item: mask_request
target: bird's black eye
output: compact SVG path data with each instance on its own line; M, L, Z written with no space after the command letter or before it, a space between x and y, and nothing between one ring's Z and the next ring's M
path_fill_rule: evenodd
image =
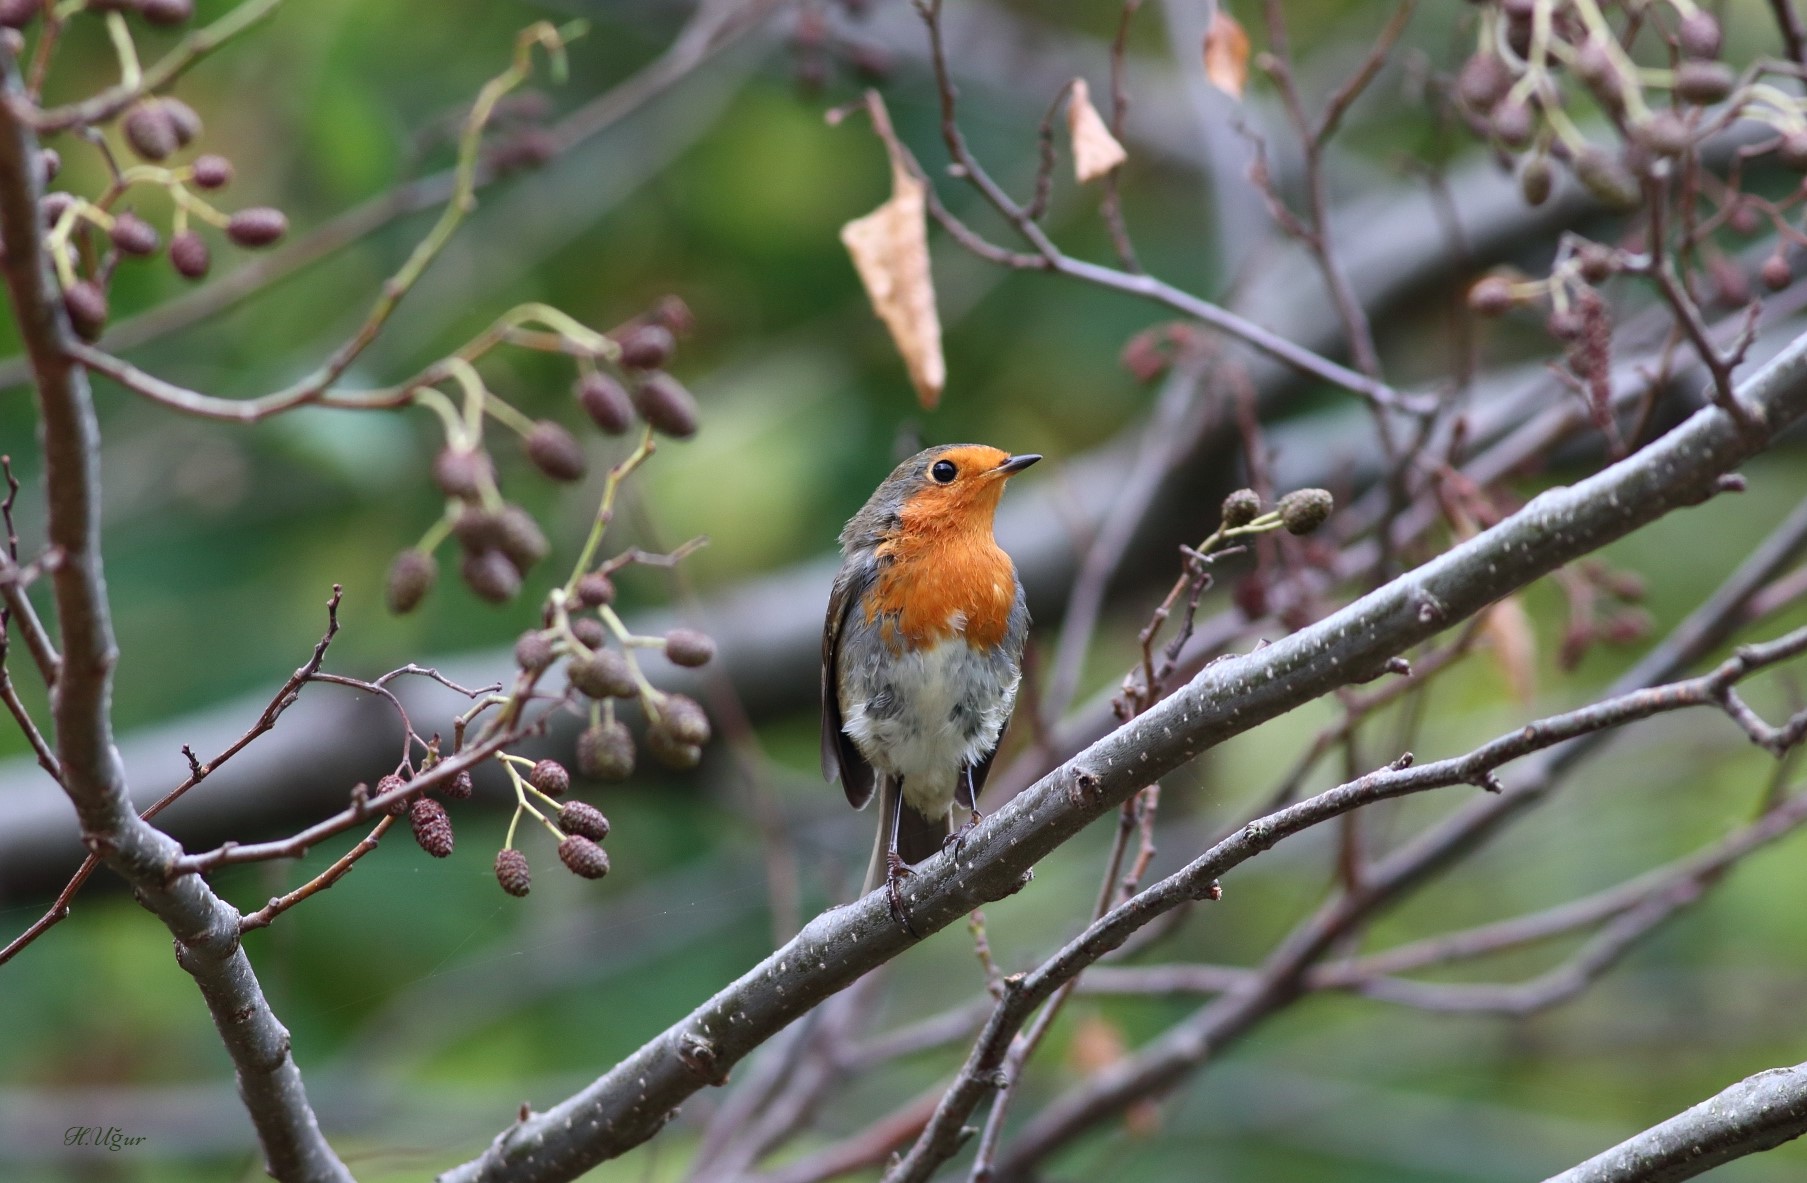
M935 481L944 484L952 482L955 478L958 471L956 466L952 461L942 460L935 463L930 470L930 474Z

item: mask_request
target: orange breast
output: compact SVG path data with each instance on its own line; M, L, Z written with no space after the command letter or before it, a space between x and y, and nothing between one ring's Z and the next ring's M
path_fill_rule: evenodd
M881 626L881 636L893 651L906 644L915 649L963 634L972 646L988 648L1003 642L1015 596L1015 570L1008 556L995 544L987 522L985 529L917 532L906 531L880 545L876 553L883 564L873 594L867 600L867 623L884 613L888 617Z

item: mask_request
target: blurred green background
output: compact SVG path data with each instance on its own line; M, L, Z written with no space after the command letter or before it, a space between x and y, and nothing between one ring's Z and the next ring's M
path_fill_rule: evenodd
M1117 363L1126 337L1163 318L1129 300L1037 275L1005 274L935 241L951 383L941 410L925 415L862 293L836 231L886 197L884 154L859 120L831 128L823 111L856 97L865 80L831 59L820 91L802 85L786 13L588 145L489 188L469 223L349 380L383 384L453 349L512 303L541 299L605 328L679 293L698 321L672 368L703 400L706 427L694 442L663 447L631 491L618 542L712 538L683 577L700 595L829 551L842 521L914 442L973 439L1050 456L1039 481L1142 417L1153 396ZM543 1109L635 1048L772 948L760 843L742 777L718 749L697 773L586 791L614 822L612 875L591 884L543 868L527 901L502 896L489 869L508 811L496 792L457 812L458 854L432 861L398 836L337 886L246 941L333 1140L362 1179L417 1178L476 1153L526 1099ZM1060 1161L1055 1177L1513 1181L1563 1167L1757 1069L1806 1059L1807 870L1798 840L1762 852L1578 1001L1527 1021L1432 1016L1334 996L1293 1007L1160 1107L1155 1129L1113 1126ZM421 612L394 620L380 606L384 569L439 513L426 468L438 441L431 415L298 412L250 429L185 420L101 383L108 574L121 648L115 721L124 732L277 686L317 638L330 584L347 589L329 668L361 674L507 645L581 540L596 488L557 489L513 463L504 486L545 521L557 552L511 609L484 606L448 576ZM202 144L239 167L223 206L280 205L298 233L451 158L444 132L532 19L592 19L551 102L569 111L662 52L686 14L679 4L540 5L486 0L292 0L270 24L196 68L177 90L208 122ZM221 1049L161 926L98 878L69 920L0 972L0 1109L13 1109L0 1170L6 1180L224 1180L262 1177ZM1383 944L1570 899L1690 850L1752 814L1768 768L1726 721L1701 714L1646 724L1541 812L1381 924ZM224 315L130 353L145 368L219 395L252 396L301 376L348 334L433 215L407 217ZM1658 629L1679 620L1807 490L1795 453L1751 466L1751 493L1676 516L1613 549L1610 561L1645 576ZM1532 716L1584 702L1635 654L1597 650L1572 677L1553 665L1565 605L1547 585L1528 596L1542 652L1537 703L1512 702L1484 656L1441 683L1419 757L1449 755ZM762 722L763 779L797 838L805 914L843 899L870 835L816 776L814 716ZM1333 858L1328 836L1295 840L1226 881L1226 900L1196 917L1156 956L1245 963L1322 895ZM1161 872L1250 805L1327 718L1320 705L1226 745L1165 787ZM1132 143L1125 202L1142 258L1164 278L1210 296L1230 281L1208 254L1214 207L1201 177ZM989 910L991 939L1006 970L1025 968L1070 932L1094 888L1107 836L1100 827L1041 866L1034 888ZM1404 160L1451 156L1458 145L1387 79L1348 135L1350 173L1400 184ZM1133 1047L1197 1001L1079 999L1036 1064L1020 1113L1085 1071L1071 1033L1106 1031ZM886 971L881 1021L899 1023L972 998L982 982L965 934L948 930ZM1048 100L998 81L969 90L967 130L976 150L1019 190L1033 170L1034 128ZM1301 54L1333 71L1375 35L1380 6L1327 0L1287 5ZM836 1096L819 1125L848 1132L948 1074L946 1051L915 1057ZM577 424L562 363L506 352L484 369L492 385L529 411ZM930 82L902 56L883 88L902 134L933 168L941 161ZM26 483L19 514L28 547L42 538L30 399L0 392L0 442ZM1085 688L1114 682L1160 589L1134 585L1111 603ZM714 1098L701 1096L667 1134L596 1178L676 1179ZM113 77L98 21L75 20L50 97L86 94ZM1119 9L1014 1L999 10L1048 36L1109 38ZM1050 227L1077 255L1109 257L1094 203L1062 175ZM179 295L187 286L160 260L126 264L112 288L116 320ZM336 857L325 849L307 861L217 875L218 887L247 910ZM1409 52L1448 67L1462 53L1458 6L1431 6L1413 22ZM60 1147L66 1125L121 1125L155 1112L150 1143L111 1154ZM1717 1179L1801 1178L1807 1154L1795 1147L1726 1168ZM1390 362L1417 375L1430 316L1387 327ZM93 193L103 174L90 148L64 139L62 187ZM1138 20L1133 62L1172 71L1159 12ZM1512 980L1551 965L1563 946L1497 959L1467 975ZM636 571L620 581L628 609L672 600L672 576ZM0 937L40 916L56 884L0 903ZM1770 37L1762 4L1728 14L1734 48ZM1449 806L1432 798L1382 814L1392 833ZM1490 358L1533 348L1506 327L1487 340ZM1773 714L1790 700L1784 678L1752 692ZM1386 718L1368 734L1376 761L1391 758ZM585 435L596 468L624 447ZM0 757L24 754L22 739L0 728ZM222 245L217 274L247 261Z

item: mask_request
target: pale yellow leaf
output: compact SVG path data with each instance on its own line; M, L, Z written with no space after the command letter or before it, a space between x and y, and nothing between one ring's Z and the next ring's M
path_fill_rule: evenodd
M1214 13L1205 37L1203 49L1204 66L1208 78L1216 87L1237 100L1241 99L1247 79L1250 48L1249 39L1240 24L1220 6Z
M874 93L867 98L877 132L885 142L891 158L893 183L891 198L867 216L846 223L840 233L877 315L885 325L903 359L922 406L933 410L945 385L945 368L936 300L931 276L927 242L925 187L903 161L881 99Z
M1509 691L1519 702L1528 704L1534 699L1536 691L1536 646L1534 629L1520 597L1514 595L1501 600L1488 609L1483 627L1493 655Z
M1079 183L1084 184L1106 175L1124 163L1127 157L1123 147L1110 132L1105 122L1090 100L1088 84L1082 77L1073 81L1067 112L1076 177Z

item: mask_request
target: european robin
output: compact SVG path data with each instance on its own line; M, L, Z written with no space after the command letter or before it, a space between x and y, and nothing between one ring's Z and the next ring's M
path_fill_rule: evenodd
M899 464L839 535L844 558L833 584L823 636L823 772L828 780L840 779L849 802L858 809L879 795L879 830L863 892L886 883L894 919L911 932L898 885L910 866L959 838L979 819L977 801L1016 697L1029 616L1014 564L993 538L994 515L1008 478L1040 460L1036 454L1014 455L983 445L961 444L930 448ZM950 818L957 800L972 818L955 834Z

